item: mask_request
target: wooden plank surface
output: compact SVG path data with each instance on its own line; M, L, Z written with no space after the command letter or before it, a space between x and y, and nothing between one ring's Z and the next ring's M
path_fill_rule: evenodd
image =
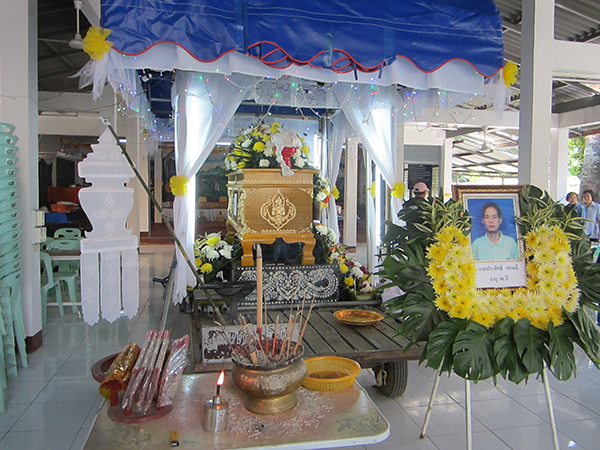
M403 337L394 337L397 324L393 318L386 317L381 321L373 325L363 326L354 326L341 323L332 313L339 308L331 307L313 309L307 328L306 327L302 343L305 349L305 357L334 355L351 358L359 362L365 368L372 367L386 362L404 360L416 360L420 358L422 351L422 346L414 346L406 351L409 342ZM280 323L287 323L290 315L290 308L276 311L272 310L268 311L266 317L269 323L275 323L278 317ZM214 326L213 320L202 313L198 318L199 325ZM204 364L197 360L195 365L196 371L202 372L210 369L211 364ZM246 312L244 316L249 323L256 323L255 314ZM385 314L385 309L381 306L368 308ZM195 350L194 355L202 354ZM295 307L291 312L298 312ZM201 342L198 338L194 342Z

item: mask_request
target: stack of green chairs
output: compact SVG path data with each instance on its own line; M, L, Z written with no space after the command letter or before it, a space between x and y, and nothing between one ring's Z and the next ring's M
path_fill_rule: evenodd
M16 144L18 139L13 133L15 128L12 124L0 123L0 350L0 412L5 413L4 391L7 387L7 378L17 376L18 365L17 352L22 367L28 367L25 343L25 333L21 300L21 288L23 275L22 260L22 250L20 246L20 232L21 224L19 215L20 205L18 196L17 163L18 159L16 155L18 151Z

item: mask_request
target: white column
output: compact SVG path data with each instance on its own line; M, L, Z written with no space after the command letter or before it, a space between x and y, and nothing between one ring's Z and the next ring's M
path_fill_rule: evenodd
M42 330L41 310L39 245L34 244L34 227L31 211L38 208L38 169L37 72L37 0L27 0L16 2L9 0L0 0L0 82L0 121L13 123L16 127L15 133L18 137L19 196L21 200L21 221L22 225L21 242L23 265L22 301L26 335L31 338Z
M452 138L447 138L443 140L443 145L441 151L440 169L439 173L440 179L439 183L443 190L444 194L443 202L445 202L451 198L452 194L452 146ZM438 195L434 191L433 195Z
M154 194L156 199L158 203L162 208L163 177L162 152L160 148L159 148L154 157ZM155 208L154 213L154 223L162 223L162 217L157 208Z
M346 151L345 172L344 208L343 244L347 246L355 247L357 243L357 190L358 172L357 165L358 153L357 148L358 142L358 138L352 138L348 140Z
M569 174L568 169L568 157L569 149L568 145L569 133L569 129L562 128L551 130L551 152L550 175L550 182L549 193L555 200L559 200L567 194L567 178Z
M521 55L521 81L519 157L519 165L518 174L520 184L533 184L547 191L549 182L549 165L552 92L552 81L553 65L552 50L554 27L554 1L542 0L523 0L523 9L522 38Z
M405 132L404 123L400 123L396 125L396 149L394 165L395 182L404 182L404 162ZM396 224L398 221L397 214L404 200L402 199L398 199L391 202L392 208L390 221L391 220Z
M140 132L141 126L141 120L138 118L130 118L127 123L126 131L127 141L126 148L134 164L144 181L148 184L149 175L148 154L147 154L149 145L144 141ZM137 178L132 178L127 185L135 189L134 200L135 198L134 206L128 218L128 226L133 229L133 233L139 237L139 233L143 231L147 233L149 225L149 197Z

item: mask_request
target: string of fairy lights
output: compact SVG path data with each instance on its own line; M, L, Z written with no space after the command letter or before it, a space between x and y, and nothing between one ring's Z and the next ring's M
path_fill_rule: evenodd
M224 76L227 81L241 90L251 91L258 89L266 81L276 84L275 91L267 103L268 109L264 116L271 115L271 108L276 105L294 107L297 113L305 120L309 119L303 110L308 110L317 118L325 116L330 119L341 112L343 103L350 101L352 95L358 95L358 101L362 100L359 93L354 94L359 88L359 84L349 84L347 92L342 100L327 92L325 98L333 98L337 103L334 108L326 108L326 113L320 112L308 96L310 92L331 91L336 82L328 83L306 81L284 74L281 78L257 77L253 83L246 86L238 84L231 76ZM472 101L468 103L469 107L451 106L452 94L445 90L437 90L437 99L428 118L424 121L417 113L421 89L415 88L406 88L402 94L401 102L397 105L386 103L380 95L379 85L371 84L369 107L361 111L364 123L369 120L376 105L390 110L394 114L398 114L402 121L416 123L419 132L430 128L441 111L447 111L447 118L457 124L466 122L474 113L475 107ZM141 121L141 133L158 141L174 141L174 119L180 116L180 111L175 111L165 118L156 116L153 112L141 82L148 82L152 77L152 72L144 69L140 71L134 85L120 83L119 92L122 100L116 109L124 115L129 115L132 111ZM205 92L201 93L211 99L210 77L199 73L199 79L203 82ZM290 89L283 100L281 90L284 86ZM468 117L457 120L466 110ZM473 98L478 95L473 93Z

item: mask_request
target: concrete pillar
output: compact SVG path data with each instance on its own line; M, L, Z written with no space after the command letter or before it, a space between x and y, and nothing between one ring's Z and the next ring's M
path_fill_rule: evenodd
M346 246L355 247L357 243L357 206L358 160L358 149L357 151L358 142L358 138L352 138L347 141L345 168L345 180L344 199L343 242Z
M569 176L568 167L568 157L569 149L568 145L569 133L569 129L561 128L561 129L551 129L551 151L550 174L550 180L549 193L555 200L559 200L567 194L567 177Z
M145 141L140 133L141 127L141 120L136 117L132 117L127 121L126 130L127 143L126 148L136 168L147 185L149 184L148 148L150 144ZM134 200L134 206L127 220L128 227L133 229L133 234L137 235L139 242L140 232L147 232L149 228L149 211L150 200L146 192L137 178L132 178L127 186L135 189Z
M442 187L444 195L443 201L445 202L452 197L452 148L452 138L447 138L443 140L443 145L441 151L440 167L439 176L440 177L439 184ZM437 193L433 191L432 195L437 195Z
M552 50L554 27L554 2L545 0L523 0L522 44L521 49L521 87L520 113L519 164L518 175L520 184L533 184L545 190L549 187L550 136L551 122L553 60L552 55Z
M38 208L38 143L37 74L37 0L27 0L16 2L9 0L0 0L0 80L0 121L13 123L16 127L15 133L19 138L18 166L19 194L21 201L21 245L23 265L22 303L28 349L35 350L42 342L39 245L34 243L34 228L32 211Z
M163 174L162 155L162 151L160 147L154 156L154 194L156 199L158 203L162 208L162 196ZM157 208L155 208L154 213L154 223L162 223L162 217Z

